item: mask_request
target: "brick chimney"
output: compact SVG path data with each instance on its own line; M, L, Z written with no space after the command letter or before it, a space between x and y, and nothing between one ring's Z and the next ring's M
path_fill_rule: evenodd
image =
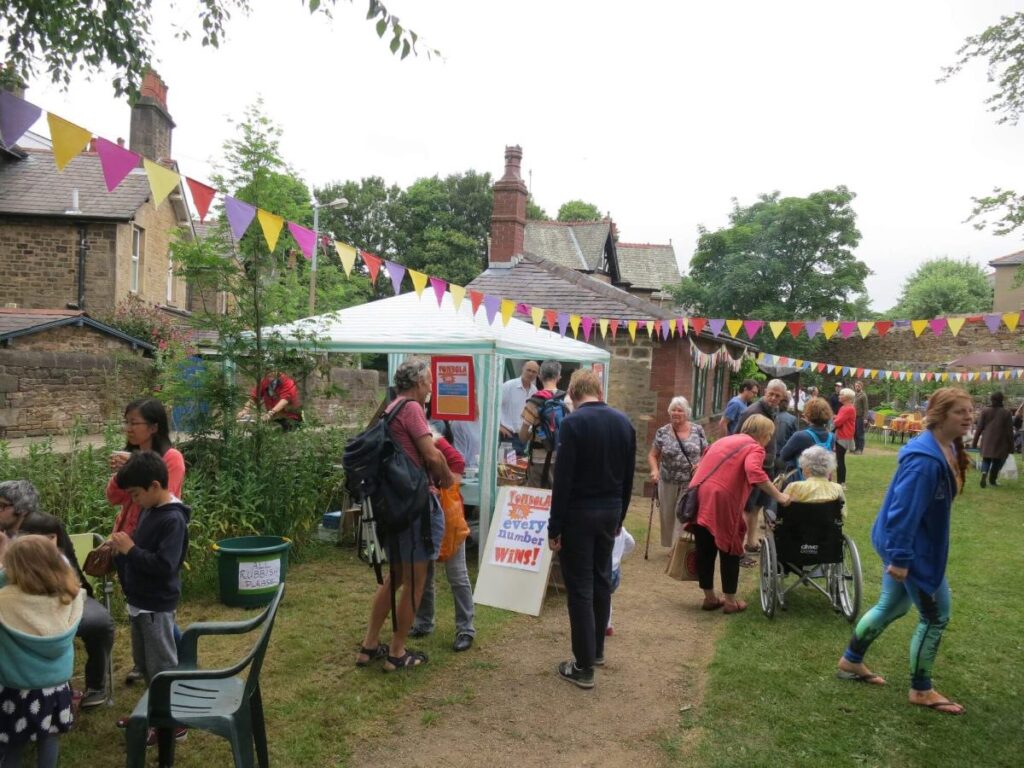
M505 147L505 171L503 177L493 186L493 201L489 266L504 265L511 266L513 256L522 254L524 246L528 190L520 174L522 150L519 145Z
M144 76L139 97L132 107L129 143L129 149L155 161L171 159L171 146L172 130L176 126L167 109L167 86L155 71L149 69Z

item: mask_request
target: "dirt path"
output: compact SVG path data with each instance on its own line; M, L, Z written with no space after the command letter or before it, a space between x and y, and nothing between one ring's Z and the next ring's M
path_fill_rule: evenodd
M563 595L550 591L540 618L517 617L500 637L480 637L472 651L461 655L433 690L409 696L394 719L393 734L353 745L352 765L398 765L440 768L483 765L490 767L544 763L578 766L651 766L668 764L667 740L685 752L684 738L694 739L695 729L679 734L680 712L696 708L702 699L706 669L724 616L699 611L701 595L695 583L677 583L663 574L667 550L660 548L656 521L649 561L643 559L644 538L638 537L637 548L623 563L623 582L613 598L614 636L607 639L605 668L597 670L597 687L585 692L557 677L555 666L570 656L569 629ZM634 529L648 516L649 502L636 501L630 515Z

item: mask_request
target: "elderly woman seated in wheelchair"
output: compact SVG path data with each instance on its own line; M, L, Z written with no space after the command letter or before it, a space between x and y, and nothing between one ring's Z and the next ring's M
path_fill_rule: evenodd
M791 505L780 510L776 519L771 522L762 540L760 599L763 612L769 618L773 618L776 607L786 608L787 596L793 588L801 584L817 590L829 599L834 609L852 623L858 615L862 589L861 564L855 542L842 531L846 513L842 486L828 479L837 466L834 454L823 447L815 446L804 450L799 459L801 479L792 480L794 473L786 477L785 491L792 499ZM789 575L795 578L787 587L786 580Z

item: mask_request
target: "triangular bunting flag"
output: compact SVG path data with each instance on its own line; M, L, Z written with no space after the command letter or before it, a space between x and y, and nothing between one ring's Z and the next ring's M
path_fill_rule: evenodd
M43 112L40 108L24 100L5 90L0 90L0 138L7 147L12 147L38 119Z
M578 334L581 321L581 316L579 315L571 314L569 320L570 327L572 331L574 338L578 338Z
M489 294L484 295L483 303L485 310L488 324L493 324L494 319L498 312L501 300L500 297Z
M475 316L484 298L484 294L480 292L471 289L469 292L471 303L472 314Z
M149 183L153 199L153 206L157 208L180 183L180 175L175 172L145 158L143 164Z
M63 171L67 164L87 147L92 137L91 132L51 113L47 113L47 119L49 124L54 158L55 163L59 171Z
M820 332L822 327L822 321L807 321L805 325L805 331L809 339L812 338Z
M914 333L915 337L919 337L928 326L928 320L911 320L911 326Z
M354 265L357 251L354 247L336 240L334 244L336 251L344 269L346 276L350 276L352 270Z
M824 371L826 367L824 363L819 362L816 368L819 373L825 372Z
M256 207L230 196L226 195L224 199L224 210L235 240L240 241L256 215Z
M391 281L394 295L397 296L401 293L401 284L406 272L406 268L402 265L386 260L385 259L384 264L385 270Z
M136 153L103 138L97 138L96 147L108 192L113 192L130 172L139 166L141 156Z
M929 324L934 336L940 336L947 325L947 320L943 317L939 317L931 320Z
M373 253L364 251L360 251L361 256L368 269L371 283L376 283L379 273L382 260Z
M747 320L742 323L749 340L753 340L754 338L763 326L763 321L759 320Z
M781 334L786 328L786 323L782 321L769 321L769 327L772 334L775 339L778 339Z
M680 335L686 335L688 331L688 321L686 317L678 317L677 320L677 328L679 329Z
M876 324L872 321L858 321L857 325L862 338L866 339Z
M439 307L441 307L447 286L447 282L440 278L430 277L429 281L434 292Z
M984 317L984 321L990 333L995 333L999 330L1002 320L1000 316L995 314L986 314Z
M647 331L649 335L649 338L653 338L655 332L660 326L660 321L654 321L648 320L644 322L644 326Z
M278 215L262 209L257 209L257 219L261 227L269 249L272 253L276 247L280 233L284 225L284 218Z
M200 222L204 222L216 191L215 189L209 186L190 178L186 177L186 182L189 188L197 213L199 214Z
M845 339L850 337L857 329L857 323L853 321L840 321L839 326L841 335Z
M670 319L668 323L668 330L669 336L674 336L676 332L677 324L676 319Z
M620 320L610 320L610 328L612 335L613 343L616 339L617 331L620 327Z
M947 321L948 326L953 336L956 337L962 328L965 322L965 318L959 317L961 318L948 318Z
M636 320L629 320L627 326L631 340L634 342L636 338L637 322Z
M705 318L699 318L695 317L690 319L690 325L696 335L700 335L703 331L707 321Z
M544 311L542 308L537 307L533 307L531 311L531 316L535 329L539 329L543 319Z
M564 337L568 329L569 317L569 313L557 313L557 319L558 329L560 336Z
M881 320L875 322L875 328L878 333L879 337L884 337L887 333L893 326L893 322L888 320Z
M723 328L725 323L725 319L709 319L709 326L710 330L713 335L718 336L721 332Z
M456 311L458 311L465 297L466 289L462 286L455 284L449 284L449 291L452 297L454 307Z
M839 328L839 323L834 321L824 321L822 324L822 331L826 339L827 340L831 340Z
M786 324L793 338L797 338L802 330L803 330L804 324L802 321L791 321Z
M299 225L296 222L288 221L288 230L299 246L305 257L308 261L312 259L313 249L317 246L316 239L316 235L312 229Z
M516 303L514 301L507 299L503 299L500 305L500 309L503 326L507 326L515 310Z
M410 269L409 268L408 274L413 284L414 289L418 297L421 298L428 281L428 277L425 273Z
M606 338L609 325L609 321L606 319L599 319L598 323L601 334L602 339Z
M590 336L591 331L593 326L593 319L588 316L583 316L582 321L582 325L584 336L584 340L589 342Z
M743 326L743 322L738 319L730 319L726 321L726 325L729 335L733 338L735 338L737 334Z
M1020 319L1020 314L1016 312L1003 313L1002 320L1010 331L1014 331L1017 327Z

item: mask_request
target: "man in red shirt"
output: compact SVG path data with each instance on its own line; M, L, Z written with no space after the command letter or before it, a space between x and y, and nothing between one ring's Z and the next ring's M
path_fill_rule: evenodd
M300 398L297 386L293 379L277 370L264 376L258 387L250 391L250 398L238 416L241 420L248 416L257 399L262 400L264 412L262 417L264 421L271 421L277 424L285 431L293 429L303 422Z

